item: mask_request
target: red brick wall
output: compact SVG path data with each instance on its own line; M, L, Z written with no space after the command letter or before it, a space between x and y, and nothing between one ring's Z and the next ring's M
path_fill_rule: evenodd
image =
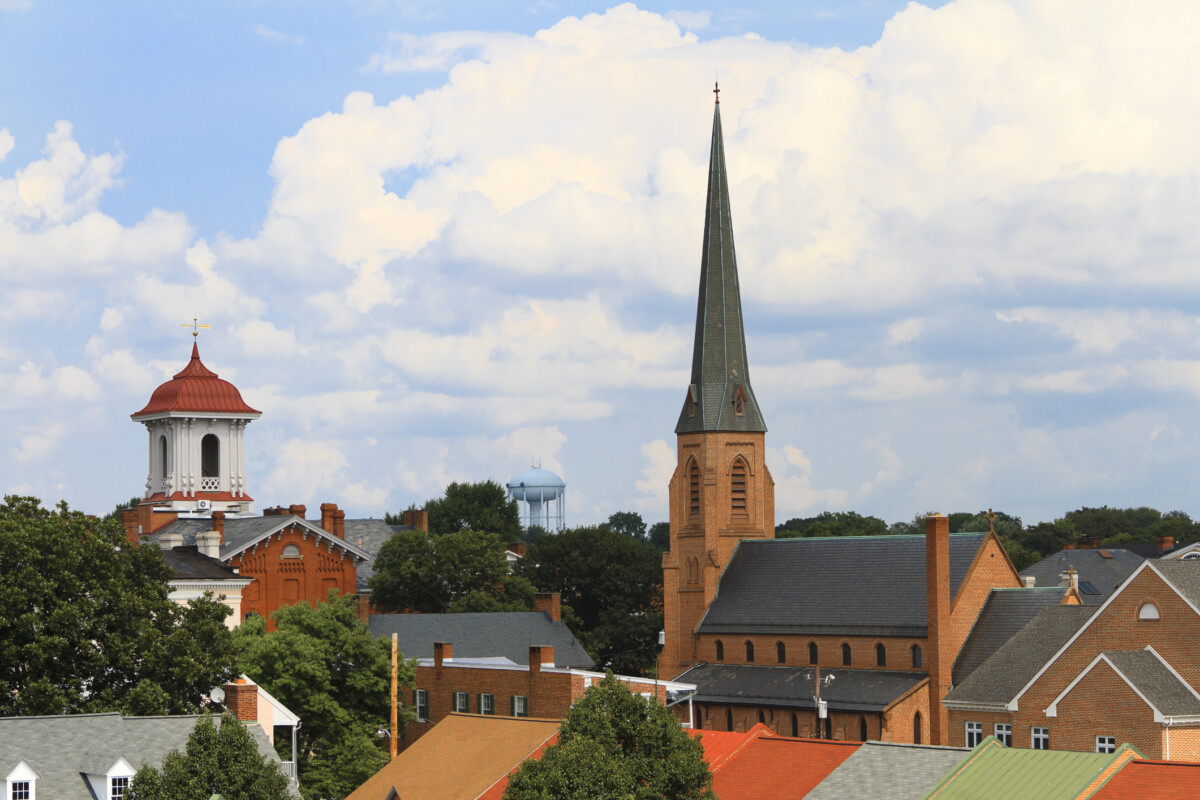
M1095 751L1095 736L1114 736L1117 744L1130 743L1147 759L1162 759L1162 741L1161 726L1153 723L1153 711L1106 662L1101 661L1057 704L1057 717L1051 720L1051 746L1055 749L1083 751Z
M919 712L921 716L920 722L921 732L919 744L928 744L930 740L930 698L929 685L927 681L885 710L883 716L883 729L880 735L880 740L884 741L913 744L918 743L914 736L915 726L915 714Z
M728 731L728 713L732 714L734 732L746 732L760 722L782 736L792 736L792 716L796 716L798 733L801 738L816 738L817 718L815 710L708 703L695 705L694 711L696 727L705 730ZM866 719L868 739L880 740L883 727L882 714L869 712L855 713L831 711L826 723L826 738L849 741L860 741L861 720ZM687 713L686 703L674 708L677 717L682 722L686 721Z
M782 641L785 646L785 666L809 667L809 642L818 644L818 664L823 668L843 668L841 644L848 643L851 648L851 666L856 669L885 669L891 671L926 671L928 651L926 640L914 638L821 636L774 636L697 634L698 661L709 663L747 664L745 642L750 640L754 646L754 665L778 666L776 644ZM924 667L912 668L912 645L922 646ZM876 644L884 644L887 664L883 667L876 667ZM724 645L724 659L717 661L715 644L719 639Z
M293 525L258 546L254 552L247 551L232 559L229 565L238 568L241 576L255 579L243 591L242 608L243 614L254 612L266 619L269 631L275 629L270 615L280 607L306 601L314 605L327 600L329 589L334 587L341 594L356 592L356 577L355 558L349 554L343 559L336 549L331 553L328 546L309 530ZM301 558L282 558L286 545L295 545L301 554Z

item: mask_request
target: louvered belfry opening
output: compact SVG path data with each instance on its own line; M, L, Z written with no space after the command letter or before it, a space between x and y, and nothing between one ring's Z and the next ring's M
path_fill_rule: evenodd
M689 468L690 500L690 514L697 515L700 513L700 473L698 465L695 461L691 461Z
M739 460L734 463L731 472L731 495L732 511L735 516L747 516L747 479L746 466L743 461Z

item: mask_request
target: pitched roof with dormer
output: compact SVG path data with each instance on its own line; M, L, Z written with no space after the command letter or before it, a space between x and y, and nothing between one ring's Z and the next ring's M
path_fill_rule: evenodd
M220 378L203 364L198 353L198 347L194 342L191 358L188 364L170 380L156 388L146 406L130 416L136 420L158 415L167 415L175 413L218 414L240 417L256 418L262 414L244 402L238 389L231 383Z
M263 543L292 525L300 525L333 549L341 549L363 562L371 561L374 555L346 539L342 539L326 531L314 522L295 515L270 515L259 517L227 517L224 521L224 541L219 552L219 559L226 562L237 554ZM149 542L157 544L161 536L168 533L181 535L183 546L195 546L197 534L212 530L212 520L208 518L182 518L164 526L146 538Z

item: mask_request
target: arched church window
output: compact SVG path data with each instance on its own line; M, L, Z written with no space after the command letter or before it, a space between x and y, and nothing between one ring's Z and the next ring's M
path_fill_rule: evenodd
M785 663L786 659L786 647L783 641L779 641L776 646L777 654L777 663Z
M851 646L847 643L842 643L842 660L843 666L851 666Z
M211 433L204 436L201 441L201 476L207 478L218 478L220 474L219 468L220 460L220 440L216 435Z
M728 707L726 710L726 722L727 730L731 732L734 731L732 710Z
M809 663L814 665L818 663L818 645L814 642L810 642L808 646L809 654Z
M886 667L886 647L881 643L876 644L876 653L877 667Z
M700 472L697 464L694 460L690 460L688 469L690 493L690 514L694 515L698 515L700 511Z
M724 648L723 643L720 639L715 642L715 658L717 662L721 662L724 658Z
M912 668L921 668L923 659L922 649L919 645L915 644L911 647L912 659Z
M868 739L868 725L865 716L860 716L859 733L859 740L865 743Z
M791 736L796 739L799 735L798 717L794 712L791 716Z
M746 662L749 663L754 663L754 647L753 642L748 640L745 642Z
M731 471L731 508L734 516L747 516L747 479L745 462L739 458L734 464Z
M914 715L913 722L913 743L918 745L922 743L922 718L921 714L918 710Z

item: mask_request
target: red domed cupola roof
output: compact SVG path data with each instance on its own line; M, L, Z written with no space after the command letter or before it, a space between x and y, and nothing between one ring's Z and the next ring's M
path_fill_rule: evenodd
M261 416L260 412L246 405L235 385L218 378L217 374L205 367L200 359L197 346L194 342L190 361L173 379L159 386L153 393L147 405L141 410L131 415L133 419L148 416L176 412L209 414L213 413Z

